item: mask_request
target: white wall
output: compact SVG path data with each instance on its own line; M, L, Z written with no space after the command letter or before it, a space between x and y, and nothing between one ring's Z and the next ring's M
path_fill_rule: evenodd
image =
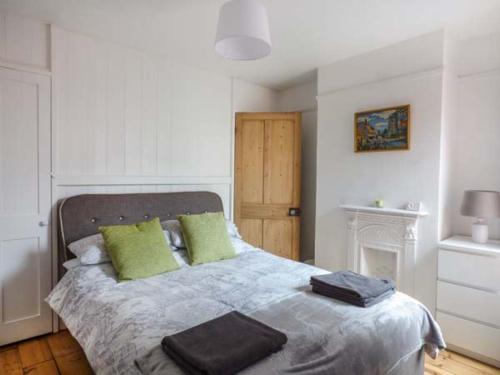
M273 112L279 110L279 95L276 90L270 89L251 83L243 81L239 79L233 79L233 112Z
M302 201L301 206L302 210L301 221L301 245L300 260L314 260L315 238L316 198L316 165L317 123L317 105L316 101L317 89L317 80L311 82L307 82L279 92L279 111L298 111L302 113L302 176L301 183Z
M458 112L458 90L457 61L456 57L459 47L456 39L450 35L445 35L445 41L443 51L443 62L444 66L443 75L442 100L441 123L440 166L439 200L438 217L438 239L443 240L449 237L453 234L453 226L452 222L453 206L451 191L453 187L452 174L453 176L453 166L452 159L455 153Z
M444 41L442 31L428 34L399 43L386 48L377 49L371 52L343 60L318 69L318 94L324 94L329 91L361 85L371 82L377 82L385 79L408 75L442 66Z
M318 78L319 95L318 100L318 136L316 228L316 265L333 270L346 268L347 232L346 218L339 206L344 203L370 205L375 199L382 198L388 207L399 207L410 201L422 201L430 215L422 219L419 228L415 296L433 311L435 307L436 277L436 246L438 239L438 221L440 172L440 158L443 73L442 68L444 33L438 32L382 49L319 69ZM369 153L354 153L353 121L355 112L404 104L411 104L411 145L409 151Z
M316 78L312 81L294 86L288 89L280 91L278 100L279 102L279 109L282 111L296 111L305 112L315 110L317 110L317 102L316 98L318 90L317 87L317 80Z
M497 47L500 45L500 33L474 38L464 41L459 44L456 54L456 66L457 74L462 78L466 76L475 75L479 73L490 72L500 69L500 48Z
M453 170L451 186L451 220L453 233L470 235L470 225L473 219L459 215L459 211L464 190L471 189L500 190L500 77L500 33L463 42L459 46L459 52L457 56L458 88L459 101L455 134L455 144L453 156ZM490 224L490 237L500 239L500 219L491 219Z

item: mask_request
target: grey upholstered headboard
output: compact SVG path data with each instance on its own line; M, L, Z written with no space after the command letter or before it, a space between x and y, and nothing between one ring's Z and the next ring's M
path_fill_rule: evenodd
M217 194L210 192L180 192L178 193L148 193L126 194L87 194L70 197L59 202L58 211L59 263L59 275L64 274L61 264L65 261L74 257L67 248L68 244L87 236L98 233L98 227L103 225L130 224L158 217L162 220L175 219L177 215L184 214L224 211L221 199Z

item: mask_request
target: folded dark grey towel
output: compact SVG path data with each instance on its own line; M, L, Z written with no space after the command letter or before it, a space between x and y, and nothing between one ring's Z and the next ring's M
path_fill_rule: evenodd
M311 290L315 293L320 294L324 296L336 299L356 306L363 307L369 307L378 303L394 294L395 291L392 289L376 297L371 297L363 299L361 298L355 298L349 295L344 294L336 290L326 287L317 285L313 285Z
M199 325L173 335L165 337L162 341L162 347L165 353L171 357L178 365L190 374L199 375L226 375L233 374L280 350L287 341L286 335L264 324L238 312L234 311Z
M311 284L313 287L313 292L344 301L358 306L367 307L379 302L393 294L395 290L395 286L393 281L384 279L372 278L361 275L351 271L340 271L330 274L315 276L311 277Z

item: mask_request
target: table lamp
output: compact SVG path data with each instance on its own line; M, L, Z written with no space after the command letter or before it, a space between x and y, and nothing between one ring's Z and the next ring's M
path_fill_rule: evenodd
M467 216L475 217L476 221L472 225L472 240L477 243L486 243L488 240L488 225L484 220L490 218L500 217L500 193L497 191L468 190L464 192L464 194L461 209L461 214Z

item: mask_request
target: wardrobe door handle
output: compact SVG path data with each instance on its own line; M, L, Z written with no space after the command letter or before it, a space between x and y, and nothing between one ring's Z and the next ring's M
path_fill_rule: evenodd
M41 227L45 227L49 225L48 222L42 221L41 221L37 224Z

